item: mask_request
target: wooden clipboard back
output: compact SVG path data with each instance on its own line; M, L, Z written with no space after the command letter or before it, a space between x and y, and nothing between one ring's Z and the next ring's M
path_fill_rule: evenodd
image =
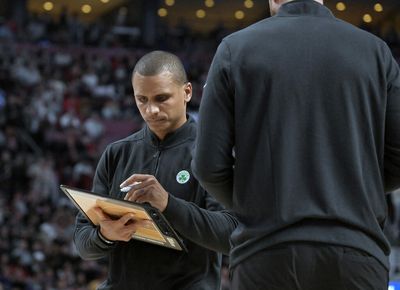
M132 213L138 220L145 221L141 223L143 226L139 228L132 237L134 239L162 246L181 251L187 250L181 239L174 230L163 215L155 208L148 204L135 203L114 198L110 196L101 195L93 192L64 185L60 185L61 189L86 218L95 226L99 226L99 220L94 208L99 207L107 214L113 218L117 219L127 213Z

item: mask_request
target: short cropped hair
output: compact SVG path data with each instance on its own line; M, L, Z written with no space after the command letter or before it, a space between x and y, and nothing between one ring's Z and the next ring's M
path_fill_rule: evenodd
M166 71L172 73L176 81L181 84L184 84L188 82L186 73L183 65L180 59L175 55L171 53L164 51L157 50L146 54L138 60L136 64L132 73L132 78L136 72L143 76L154 76Z

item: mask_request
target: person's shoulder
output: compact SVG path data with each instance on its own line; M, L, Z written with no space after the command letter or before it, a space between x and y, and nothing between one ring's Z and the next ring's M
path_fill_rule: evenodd
M230 42L243 41L243 37L246 37L247 35L251 35L256 31L262 29L264 29L270 22L274 21L274 17L268 17L270 18L265 18L244 28L234 32L230 34L223 38L223 42L224 41L228 43Z
M128 146L134 146L134 145L143 141L145 137L145 130L143 129L140 130L122 139L120 139L111 143L107 146L107 150L112 150L110 151L118 150L121 148Z
M356 26L350 23L340 19L336 18L336 23L344 29L342 30L346 30L350 33L355 37L362 38L367 41L374 42L378 45L383 45L385 44L384 40L383 40L376 35L362 28Z

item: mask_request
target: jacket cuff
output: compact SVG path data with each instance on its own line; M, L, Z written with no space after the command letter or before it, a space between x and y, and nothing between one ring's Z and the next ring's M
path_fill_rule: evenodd
M100 229L101 228L97 227L96 232L99 239L103 244L108 246L112 246L116 244L116 242L114 241L109 240L102 235L100 231Z
M171 194L169 194L167 207L166 208L163 212L163 214L167 219L169 221L172 223L175 220L179 220L180 216L182 215L182 211L185 207L185 202L175 197Z

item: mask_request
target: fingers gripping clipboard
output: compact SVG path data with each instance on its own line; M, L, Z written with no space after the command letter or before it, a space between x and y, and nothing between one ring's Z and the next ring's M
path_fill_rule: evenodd
M100 207L105 213L114 218L118 218L128 213L133 213L136 219L144 221L142 226L138 228L131 238L138 240L177 250L182 251L188 251L187 250L181 239L163 215L157 209L146 203L144 204L121 200L110 196L102 195L89 191L64 185L60 185L61 189L86 218L95 226L99 225L98 215L95 212L95 207Z

